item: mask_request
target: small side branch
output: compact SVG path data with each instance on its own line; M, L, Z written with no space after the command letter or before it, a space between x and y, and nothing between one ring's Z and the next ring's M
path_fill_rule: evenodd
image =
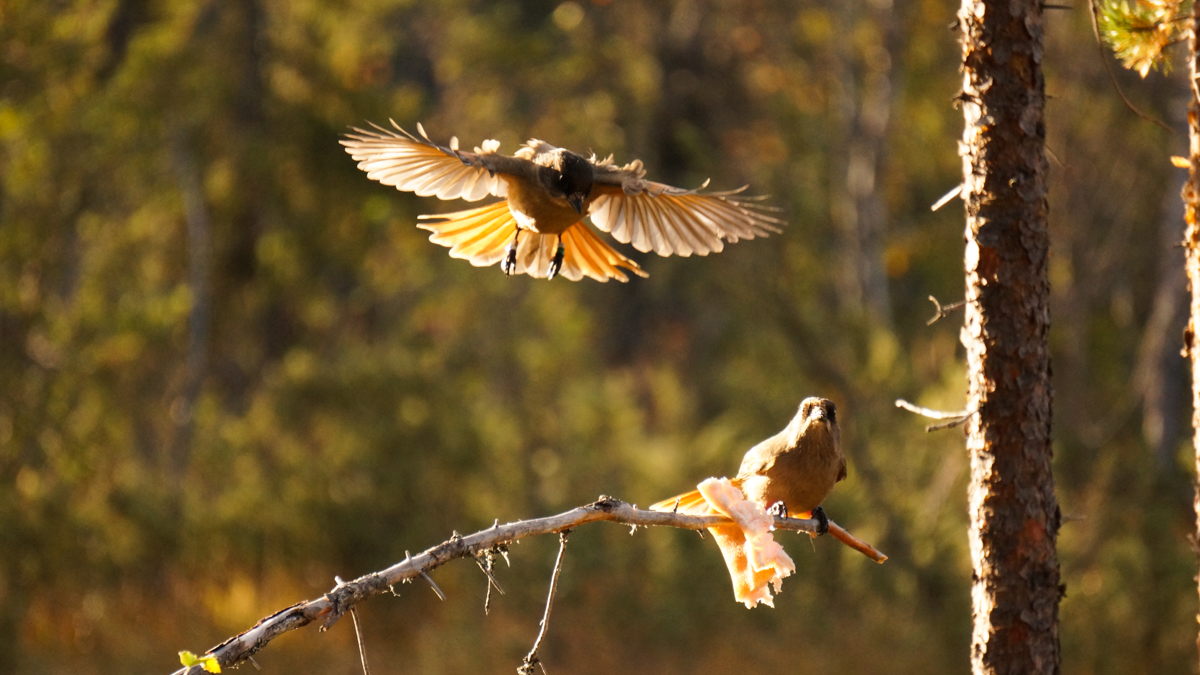
M881 564L887 560L888 556L879 551L869 544L859 539L840 526L830 521L829 526L829 534L845 545L863 554L877 563Z
M356 607L351 607L350 611L354 627L364 675L370 675L361 629L358 618Z
M444 593L428 573L423 569L418 569L419 574L431 587L440 600L445 601L446 597ZM411 562L411 554L406 550L406 561Z
M935 305L936 315L927 321L927 325L931 325L941 319L946 317L948 312L956 310L961 308L965 305L965 301L961 301L943 306L935 297L931 295L927 298Z
M930 425L926 426L926 432L930 432L955 427L963 423L978 411L961 411L947 412L918 406L899 398L895 402L896 407L902 408L919 415L932 419L945 421L939 424Z
M495 553L493 550L489 550L480 554L474 554L473 557L476 563L487 577L489 582L486 590L484 608L485 616L489 613L490 609L491 593L493 588L502 595L506 594L491 571L494 565Z
M359 621L357 612L357 608L352 606L349 610L352 618L355 633L364 675L370 675L369 668L365 651L365 646ZM335 583L339 586L344 584L343 580L339 577L335 576ZM257 663L254 663L256 669L259 669ZM254 662L252 657L249 659Z
M548 629L548 622L561 571L567 541L570 530L565 530L559 533L560 547L553 571L544 614L540 624L540 629L531 650L524 659L522 665L517 671L519 675L532 675L534 665L540 665L539 650ZM543 665L542 667L542 673L546 673Z
M960 183L937 200L931 207L931 211L937 211L955 198L959 197L963 189L963 184Z
M298 603L269 615L247 630L210 649L207 653L215 656L223 669L248 660L276 637L315 622L325 631L356 604L369 598L391 592L394 585L423 576L438 590L428 573L452 560L494 553L506 554L506 544L528 537L562 532L591 522L606 521L639 526L663 526L700 531L714 526L732 524L731 520L723 516L694 516L675 513L642 510L614 498L602 496L598 501L554 516L494 525L482 531L466 536L456 536L415 556L410 554L402 561L388 568L337 586L320 598ZM831 521L828 530L840 541L878 562L887 557L850 535ZM818 523L815 519L776 518L774 525L777 530L817 533ZM176 675L200 675L199 666L175 671Z

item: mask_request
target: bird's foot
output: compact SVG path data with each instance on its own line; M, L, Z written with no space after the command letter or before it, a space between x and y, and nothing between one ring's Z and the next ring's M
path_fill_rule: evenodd
M510 276L515 273L517 256L517 241L515 236L513 240L507 247L504 259L501 262L501 267L506 276Z
M819 506L811 512L811 516L818 521L818 524L816 533L818 536L826 534L829 532L829 519L821 506Z
M789 517L788 514L788 510L785 503L781 500L771 505L767 510L768 514L776 517L785 518Z
M547 280L552 279L558 274L562 267L565 251L564 247L560 242L555 254L549 266Z

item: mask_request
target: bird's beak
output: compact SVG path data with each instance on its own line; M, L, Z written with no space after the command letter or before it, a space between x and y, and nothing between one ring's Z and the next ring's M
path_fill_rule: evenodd
M826 420L828 419L824 409L816 405L810 412L809 419L814 421L819 420Z
M584 196L577 193L568 197L567 200L571 206L575 209L578 214L583 215L583 206Z

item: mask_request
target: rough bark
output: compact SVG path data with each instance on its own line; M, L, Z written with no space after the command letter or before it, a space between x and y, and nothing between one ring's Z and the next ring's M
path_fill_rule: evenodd
M964 84L961 98L966 125L960 150L964 166L963 198L966 204L966 314L962 337L967 353L969 386L968 409L976 411L967 424L967 447L971 457L970 506L970 546L974 569L972 591L974 625L971 658L974 673L1055 673L1059 672L1058 608L1061 590L1055 542L1060 522L1051 464L1048 253L1044 103L1042 8L1037 0L964 0L958 16L962 34Z
M1192 379L1193 425L1193 438L1197 476L1200 476L1200 351L1196 344L1196 332L1200 322L1200 227L1197 222L1198 200L1200 196L1200 84L1197 80L1200 75L1200 39L1197 35L1197 26L1200 22L1200 3L1194 3L1192 8L1191 31L1189 42L1189 67L1192 99L1189 108L1188 118L1190 149L1189 179L1183 190L1186 227L1184 245L1186 256L1186 269L1191 297L1188 323L1184 335L1184 354L1190 361ZM1200 485L1198 483L1194 498L1194 506L1197 516L1197 542L1200 542ZM1196 643L1200 657L1200 634ZM1200 555L1200 544L1197 551Z

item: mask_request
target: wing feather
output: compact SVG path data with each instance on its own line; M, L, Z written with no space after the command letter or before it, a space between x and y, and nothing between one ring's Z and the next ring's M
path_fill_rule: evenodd
M686 212L680 212L667 208L660 208L657 213L664 222L664 228L676 234L675 254L687 257L694 253L702 255L707 254L707 248L704 244L704 240L700 237L687 217Z
M477 201L490 194L501 197L506 196L505 185L499 174L521 172L528 160L505 156L496 152L499 144L494 141L484 141L483 149L477 148L475 153L458 150L457 139L452 139L450 146L441 146L430 141L419 124L420 137L412 135L392 121L393 130L373 125L372 131L355 127L340 142L369 178L404 191L413 192L420 196L434 196L445 200L462 198L468 201Z
M722 250L725 243L765 236L779 232L784 222L770 214L773 210L758 203L758 197L737 197L744 189L720 192L705 192L683 189L642 179L644 172L639 162L618 169L606 160L594 164L596 172L593 200L589 212L593 223L622 243L627 243L644 252L653 251L661 255L705 255Z
M653 217L659 225L664 234L669 240L674 254L686 257L691 255L696 249L690 239L691 231L675 220L672 210L658 200L652 200L647 203L653 212Z

